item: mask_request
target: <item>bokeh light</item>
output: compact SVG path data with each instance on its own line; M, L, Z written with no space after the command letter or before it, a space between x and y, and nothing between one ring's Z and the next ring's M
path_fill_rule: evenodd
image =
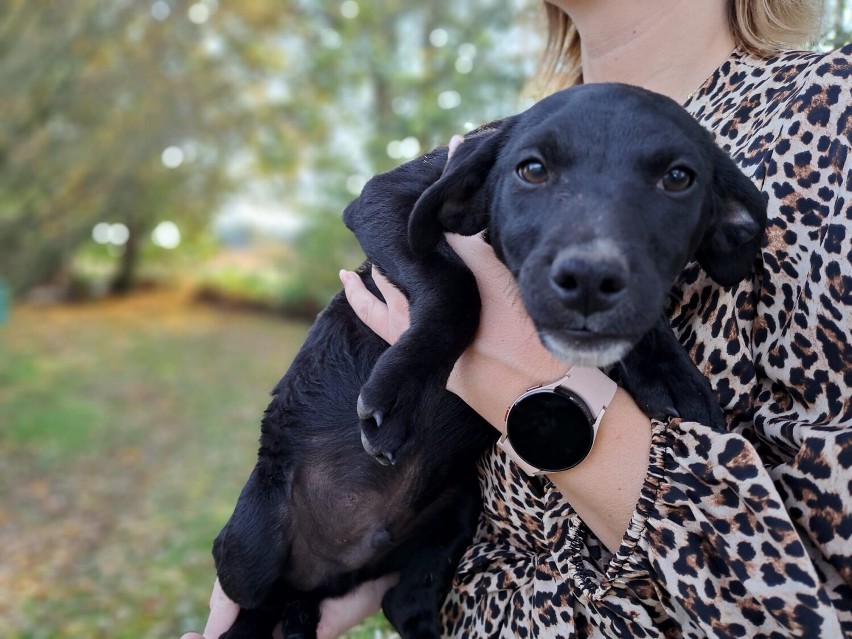
M440 92L437 100L438 106L443 109L447 110L455 108L461 104L461 96L457 91L451 90Z
M347 191L353 195L359 195L367 181L367 177L359 174L354 174L347 177L346 184Z
M430 32L429 37L429 41L432 46L439 48L444 46L448 43L449 39L449 33L444 29L440 28L436 28Z
M386 150L388 156L393 159L409 159L413 158L419 154L421 149L421 145L418 139L410 136L400 140L393 140L388 143Z
M94 241L99 244L107 244L110 240L110 223L102 222L95 225L92 230L92 236Z
M339 49L342 43L342 39L339 33L333 29L329 28L324 28L320 33L320 41L323 46L330 49Z
M465 74L470 73L473 69L473 59L469 57L463 56L459 56L456 60L455 65L455 69L458 73Z
M340 12L343 17L349 19L353 19L359 15L360 9L358 3L353 0L347 0L341 4L340 8Z
M151 5L151 14L153 18L159 21L165 20L171 15L171 10L167 2L163 0L158 0Z
M108 235L108 243L117 246L122 246L126 244L130 236L129 228L123 223L109 224Z
M164 166L168 168L177 168L183 163L185 158L183 150L177 146L169 146L162 152L161 161Z
M205 3L199 2L189 6L188 15L190 21L196 24L203 24L209 20L210 14L210 9Z
M162 248L169 249L173 249L180 245L181 239L181 234L177 225L171 221L162 221L152 230L152 240L154 244Z

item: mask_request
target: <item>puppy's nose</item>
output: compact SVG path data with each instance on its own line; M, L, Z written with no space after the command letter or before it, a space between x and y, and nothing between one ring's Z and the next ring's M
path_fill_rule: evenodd
M553 261L550 272L551 284L565 305L586 315L607 310L620 300L626 290L629 274L626 264L621 260L595 252L563 250Z

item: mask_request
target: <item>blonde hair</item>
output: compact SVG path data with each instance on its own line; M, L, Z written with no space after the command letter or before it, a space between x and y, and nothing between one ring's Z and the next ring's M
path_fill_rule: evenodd
M727 13L730 28L738 47L759 55L772 53L785 49L812 45L819 28L822 3L818 0L727 0ZM544 0L544 6L548 37L540 65L530 84L531 91L539 97L582 82L582 72L580 56L580 38L574 23L563 10Z

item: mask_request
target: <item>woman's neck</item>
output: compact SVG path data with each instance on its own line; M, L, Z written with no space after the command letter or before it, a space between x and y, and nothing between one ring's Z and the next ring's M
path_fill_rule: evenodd
M556 3L569 12L580 34L584 82L622 82L638 85L669 96L682 104L730 54L736 45L727 21L725 0L564 0Z

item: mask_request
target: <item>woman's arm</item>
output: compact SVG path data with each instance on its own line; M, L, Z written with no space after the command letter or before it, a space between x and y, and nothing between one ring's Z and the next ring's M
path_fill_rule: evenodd
M502 431L505 411L526 388L562 377L569 365L553 357L541 344L523 306L513 278L495 256L491 247L480 238L448 235L448 241L476 276L482 302L480 327L474 342L457 362L447 386L497 429ZM634 512L647 471L651 439L650 422L627 393L620 389L601 423L596 442L589 456L574 469L547 475L598 538L611 550L617 549ZM377 272L372 274L388 304L382 303L365 288L357 276L343 272L341 277L348 300L361 319L387 342L394 343L408 326L407 299Z

